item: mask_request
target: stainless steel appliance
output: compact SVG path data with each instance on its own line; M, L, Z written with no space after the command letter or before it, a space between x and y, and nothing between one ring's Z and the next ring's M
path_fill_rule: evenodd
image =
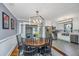
M73 34L71 35L70 36L70 41L74 43L79 43L79 35Z

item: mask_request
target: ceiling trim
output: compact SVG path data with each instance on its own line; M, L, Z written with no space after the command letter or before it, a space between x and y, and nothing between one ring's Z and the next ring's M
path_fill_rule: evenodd
M18 19L9 9L6 5L6 4L3 3L3 4L9 11L14 17L18 20Z

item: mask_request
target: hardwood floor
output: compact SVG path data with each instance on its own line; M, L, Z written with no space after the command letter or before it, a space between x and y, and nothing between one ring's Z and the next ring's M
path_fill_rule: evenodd
M65 56L67 56L67 54L66 54L54 46L52 46L52 48L62 55Z
M19 51L18 47L16 47L10 56L18 56Z

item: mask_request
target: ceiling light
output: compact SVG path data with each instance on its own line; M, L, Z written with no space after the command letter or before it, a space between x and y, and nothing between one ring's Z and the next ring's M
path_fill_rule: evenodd
M36 11L36 16L34 16L30 17L30 21L33 23L30 24L41 25L43 24L40 24L44 22L44 18L43 17L39 15L39 11Z

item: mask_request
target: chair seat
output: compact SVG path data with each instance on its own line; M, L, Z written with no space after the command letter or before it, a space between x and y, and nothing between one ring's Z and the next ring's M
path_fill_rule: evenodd
M35 54L36 52L37 54L37 48L31 47L28 46L24 52L24 55L28 56L26 55L30 56L31 54L31 56Z
M44 51L51 51L51 48L49 46L45 46L44 49Z
M27 50L24 52L29 53L33 52L37 49L31 49L27 51Z
M45 46L41 48L41 54L43 55L52 53L51 52L51 48L49 46Z

